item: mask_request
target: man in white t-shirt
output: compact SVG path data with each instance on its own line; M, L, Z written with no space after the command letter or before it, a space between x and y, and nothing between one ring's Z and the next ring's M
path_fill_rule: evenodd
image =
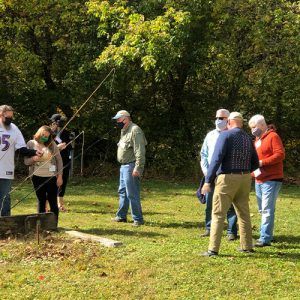
M14 161L15 155L15 151L17 150L23 155L29 156L42 155L39 151L28 149L27 148L25 141L21 132L16 125L12 123L13 116L14 112L12 107L8 105L1 105L0 108L0 216L10 216L10 201L11 181L14 177L14 173L15 165Z

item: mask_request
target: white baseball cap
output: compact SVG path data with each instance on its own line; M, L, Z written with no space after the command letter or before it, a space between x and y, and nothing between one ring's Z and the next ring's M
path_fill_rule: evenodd
M125 110L121 110L117 112L117 114L111 119L117 119L121 117L130 117L130 115L128 111Z

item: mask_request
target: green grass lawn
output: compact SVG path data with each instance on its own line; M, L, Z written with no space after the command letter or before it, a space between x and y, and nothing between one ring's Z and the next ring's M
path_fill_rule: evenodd
M142 181L142 203L146 225L136 228L130 223L114 223L110 220L114 215L118 206L117 181L100 179L72 179L68 187L66 198L68 212L60 214L59 226L99 235L123 242L123 246L116 248L106 248L96 243L84 242L66 236L63 231L45 235L39 245L34 237L23 239L9 239L0 241L0 299L173 299L300 299L300 234L300 188L295 186L283 186L277 204L275 227L275 243L270 247L259 249L252 256L237 252L239 241L227 242L225 230L221 246L220 256L216 258L201 257L200 253L207 250L208 238L200 238L199 234L204 231L204 206L200 204L194 195L197 186L192 184L155 181ZM33 192L11 212L15 214L30 213L36 210L35 196ZM257 209L254 193L251 193L251 210L254 239L257 238L260 219ZM17 201L30 192L32 188L29 182L12 194L12 202Z

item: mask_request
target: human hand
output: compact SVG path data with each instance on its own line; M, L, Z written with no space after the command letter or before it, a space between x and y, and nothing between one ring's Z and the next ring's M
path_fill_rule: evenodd
M64 142L65 143L61 143L56 146L58 147L60 151L66 148L66 143Z
M34 156L33 155L32 160L35 162L40 161L40 156L36 156L38 155Z
M210 183L205 183L202 188L201 190L201 194L205 195L206 194L210 192L211 190Z
M132 173L132 176L135 177L139 177L140 175L140 173L136 170L135 169Z
M62 175L58 175L57 178L57 182L56 183L59 188L63 183Z
M41 157L43 155L43 151L39 150L36 150L36 156Z

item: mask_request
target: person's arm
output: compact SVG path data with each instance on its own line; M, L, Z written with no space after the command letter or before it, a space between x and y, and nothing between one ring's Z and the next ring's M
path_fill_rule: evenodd
M266 158L261 160L261 166L266 166L275 164L282 161L285 157L285 150L282 143L281 139L278 134L274 133L270 140L271 144L270 146L272 149L272 155Z
M55 142L53 141L51 145L53 155L55 159L57 172L58 175L62 175L63 173L63 164L62 159L59 148L57 146Z
M252 172L258 169L259 167L259 161L257 153L255 148L253 144L252 143L252 147L251 164L251 169L250 171ZM254 173L250 174L255 177L255 173L253 174Z
M24 156L32 157L33 156L40 155L40 152L33 149L28 149L28 147L26 147L26 144L23 136L21 132L17 126L15 126L16 135L15 150L18 154L20 154Z
M145 138L143 133L140 129L133 131L133 148L136 161L135 162L135 167L133 171L133 175L136 176L141 176L143 172L145 163L145 158L146 148L145 150L146 143Z
M203 144L201 148L200 155L201 159L200 163L201 169L205 177L207 175L208 165L209 167L208 158L208 150L209 152L208 145L208 136L206 136L204 140Z
M220 134L217 140L215 148L213 154L211 162L208 169L207 174L205 177L205 182L201 190L201 193L205 195L207 193L211 191L211 185L215 179L216 177L216 173L219 168L226 153L227 145L227 135L223 134Z
M34 155L34 156L25 155L24 158L24 164L28 166L33 164L37 161L38 157L39 156ZM36 154L36 150L34 150L34 142L31 140L27 142L27 147L24 148L30 151L34 151Z
M208 169L207 174L205 178L205 183L212 183L216 177L217 170L218 170L222 162L224 157L226 154L228 139L227 140L227 135L225 132L220 134L216 142L216 145L213 153L211 162Z
M21 155L29 157L35 156L39 153L36 153L39 151L32 149L28 149L27 147L23 147L18 149L17 148L16 152L21 154Z
M63 163L59 148L57 146L55 142L53 141L51 145L53 155L55 159L57 172L57 180L56 182L58 187L60 187L63 183L62 175L63 173Z

